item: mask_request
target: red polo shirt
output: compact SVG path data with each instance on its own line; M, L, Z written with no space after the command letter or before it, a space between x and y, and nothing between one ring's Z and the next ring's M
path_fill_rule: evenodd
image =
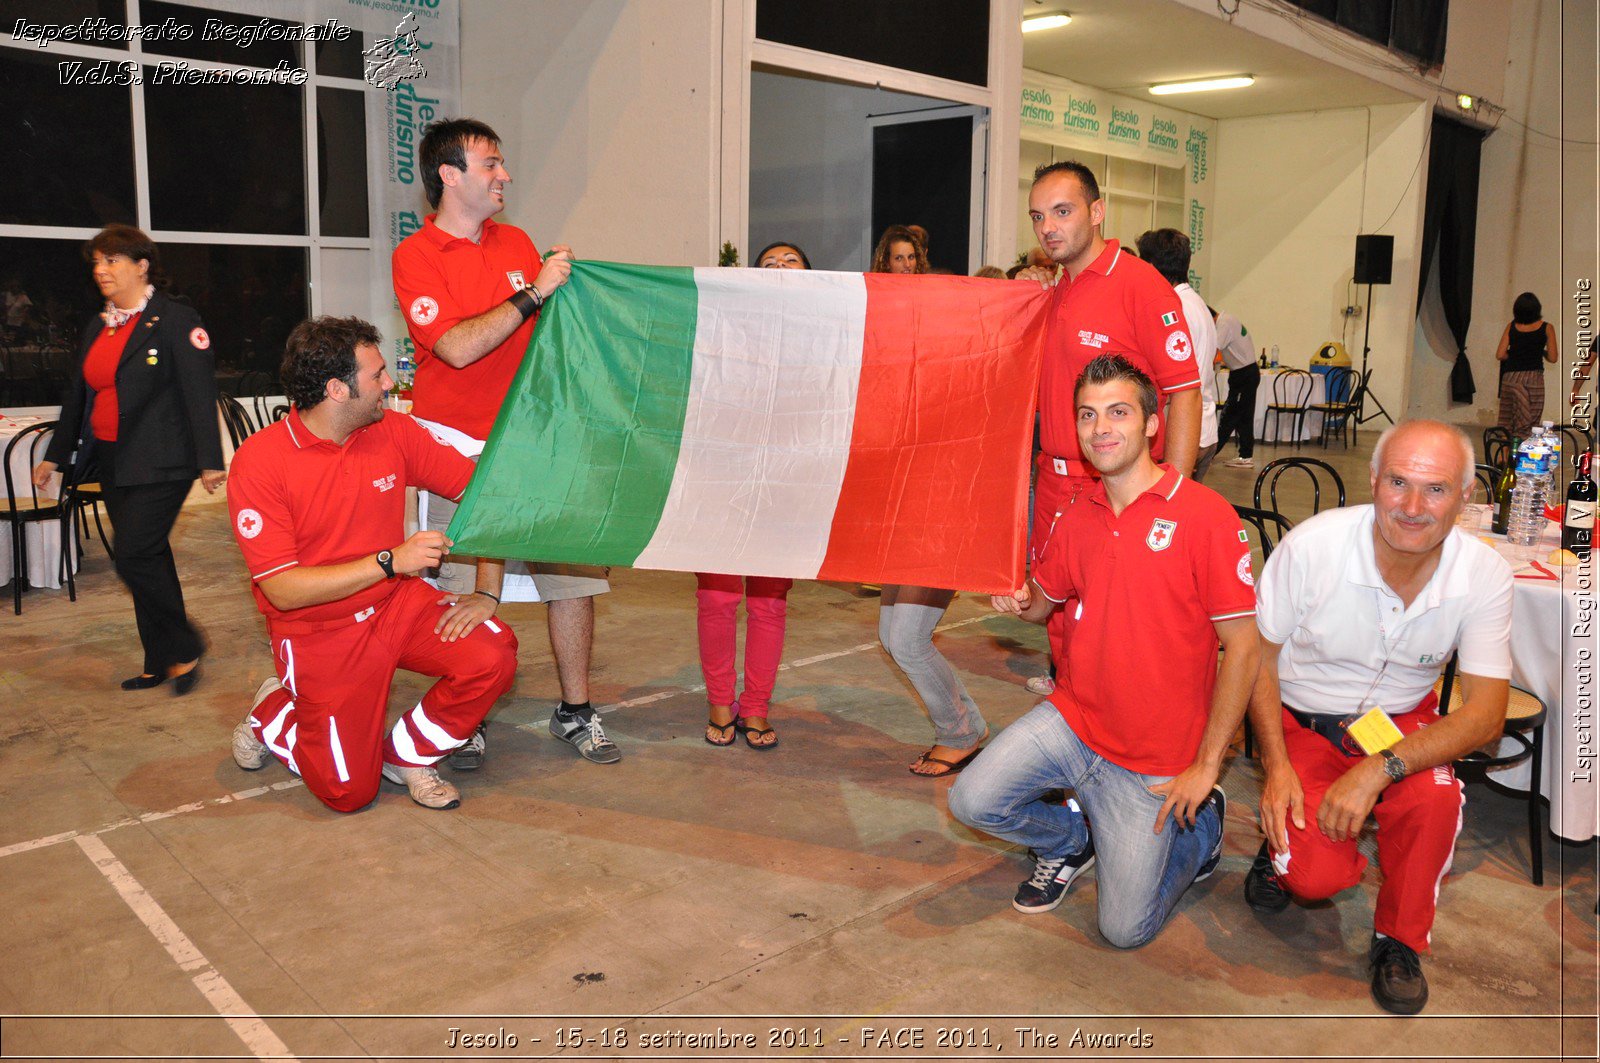
M295 409L284 419L249 437L233 458L227 493L235 537L245 558L258 607L277 631L316 630L357 622L362 613L392 594L399 580L383 580L344 599L287 611L274 607L259 588L260 581L295 567L339 564L399 546L404 541L405 488L417 485L455 500L464 492L475 465L404 414L386 413L378 422L355 431L342 446L312 434Z
M1063 604L1070 630L1066 662L1058 662L1058 684L1050 699L1079 738L1101 755L1128 770L1158 776L1177 775L1194 761L1210 710L1219 648L1214 622L1255 615L1255 599L1249 547L1233 507L1218 494L1163 465L1164 476L1115 516L1099 480L1062 514L1033 576L1046 597Z
M1201 378L1178 296L1172 285L1147 263L1121 251L1118 241L1110 240L1102 254L1073 280L1063 275L1056 287L1055 305L1049 317L1044 344L1040 394L1041 444L1044 454L1079 461L1073 391L1078 377L1093 358L1103 354L1120 354L1151 377L1164 396L1200 387ZM1165 419L1151 452L1158 460L1163 452ZM1072 472L1093 475L1086 463Z
M417 362L412 412L416 416L446 424L480 440L486 439L529 343L537 317L530 318L489 354L464 368L455 368L438 359L433 352L438 339L462 320L480 315L533 282L541 266L540 255L527 235L516 227L486 220L480 242L450 235L435 225L435 215L428 215L422 228L402 241L392 254L392 277L397 300L416 348Z

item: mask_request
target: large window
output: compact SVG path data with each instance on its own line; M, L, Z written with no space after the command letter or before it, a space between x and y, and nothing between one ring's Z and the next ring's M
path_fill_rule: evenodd
M1425 68L1438 68L1444 61L1447 31L1449 0L1288 0L1292 4L1349 32L1416 60Z
M54 404L80 335L101 306L81 253L84 243L108 222L133 223L149 232L160 249L171 292L191 302L207 323L224 391L278 391L276 372L286 334L304 317L330 308L322 306L325 265L333 281L352 255L370 251L362 35L311 44L198 32L209 19L247 31L263 18L160 0L7 0L7 22L0 33L0 163L10 177L0 210L0 406ZM195 29L186 39L51 41L46 48L10 35L17 18L40 24L75 23L101 17L113 26L175 22ZM183 83L155 74L160 63L185 63L190 71L304 69L300 84ZM274 27L316 18L313 4L272 8Z
M756 0L756 36L762 40L870 62L980 86L988 84L989 2L982 0Z

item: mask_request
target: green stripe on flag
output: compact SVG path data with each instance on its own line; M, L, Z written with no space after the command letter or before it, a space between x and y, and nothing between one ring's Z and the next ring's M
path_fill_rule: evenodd
M677 463L687 405L697 309L693 270L577 261L566 284L548 302L488 440L477 471L447 532L461 555L582 564L630 565L655 533Z

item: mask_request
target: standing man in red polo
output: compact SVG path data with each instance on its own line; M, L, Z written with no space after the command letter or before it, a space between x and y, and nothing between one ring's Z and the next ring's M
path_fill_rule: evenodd
M246 440L234 458L228 499L236 538L247 563L258 608L267 616L276 674L260 686L249 714L233 733L233 757L244 770L258 770L276 755L327 807L353 812L374 800L381 776L406 786L416 803L439 810L459 806L459 791L440 778L433 765L468 739L496 699L511 687L518 643L510 628L482 613L470 597L441 594L414 576L437 563L450 544L441 532L423 530L402 541L406 488L414 484L453 498L465 490L474 465L403 414L385 414L383 403L391 382L380 351L378 330L364 321L323 317L300 324L289 337L280 375L293 408L287 417ZM384 734L388 695L396 667L441 678Z
M419 147L423 183L429 204L438 211L396 248L392 260L394 289L418 355L412 413L469 458L479 455L528 346L540 308L569 277L571 248L557 246L543 259L522 229L493 220L504 207L504 188L511 182L495 131L474 119L453 119L431 124ZM475 588L482 613L491 615L500 598L547 602L548 629L563 699L550 718L549 730L593 763L617 763L622 753L605 734L588 698L594 622L593 597L610 589L604 578L562 567L536 566L531 573L520 563L477 558L473 564L447 560L438 573L441 588L462 593ZM456 508L451 500L430 496L424 500L427 528L445 530ZM479 767L486 747L482 729L449 762L459 771Z
M1067 161L1038 167L1029 197L1029 212L1040 246L1054 265L1050 268L1030 267L1017 275L1056 287L1057 297L1047 325L1039 402L1041 436L1031 541L1034 562L1058 516L1094 481L1096 473L1078 449L1073 398L1074 384L1089 362L1100 355L1121 355L1154 381L1165 402L1151 448L1154 460L1166 462L1185 475L1191 473L1198 454L1202 408L1200 371L1177 293L1157 271L1101 235L1106 207L1093 172L1081 163ZM1059 612L1048 623L1053 660L1064 660L1065 617Z
M1242 719L1260 662L1250 552L1236 515L1226 499L1151 458L1150 445L1158 431L1156 385L1126 358L1102 355L1087 365L1076 386L1078 438L1100 478L1061 516L1027 587L993 600L996 608L1038 623L1053 611L1065 613L1073 629L1054 693L1000 734L960 777L948 796L951 813L964 824L1029 848L1035 857L1034 874L1018 888L1012 906L1026 914L1055 909L1074 880L1098 862L1098 926L1116 948L1136 948L1155 937L1188 887L1214 872L1221 850L1226 798L1216 782L1232 735ZM1070 788L1077 796L1063 805L1042 800L1048 789ZM1159 681L1139 676L1159 660Z

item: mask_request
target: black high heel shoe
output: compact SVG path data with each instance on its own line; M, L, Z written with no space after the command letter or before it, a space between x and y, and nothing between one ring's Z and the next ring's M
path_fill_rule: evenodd
M141 674L124 680L120 684L120 688L125 691L136 691L149 689L157 687L166 682L166 675Z

